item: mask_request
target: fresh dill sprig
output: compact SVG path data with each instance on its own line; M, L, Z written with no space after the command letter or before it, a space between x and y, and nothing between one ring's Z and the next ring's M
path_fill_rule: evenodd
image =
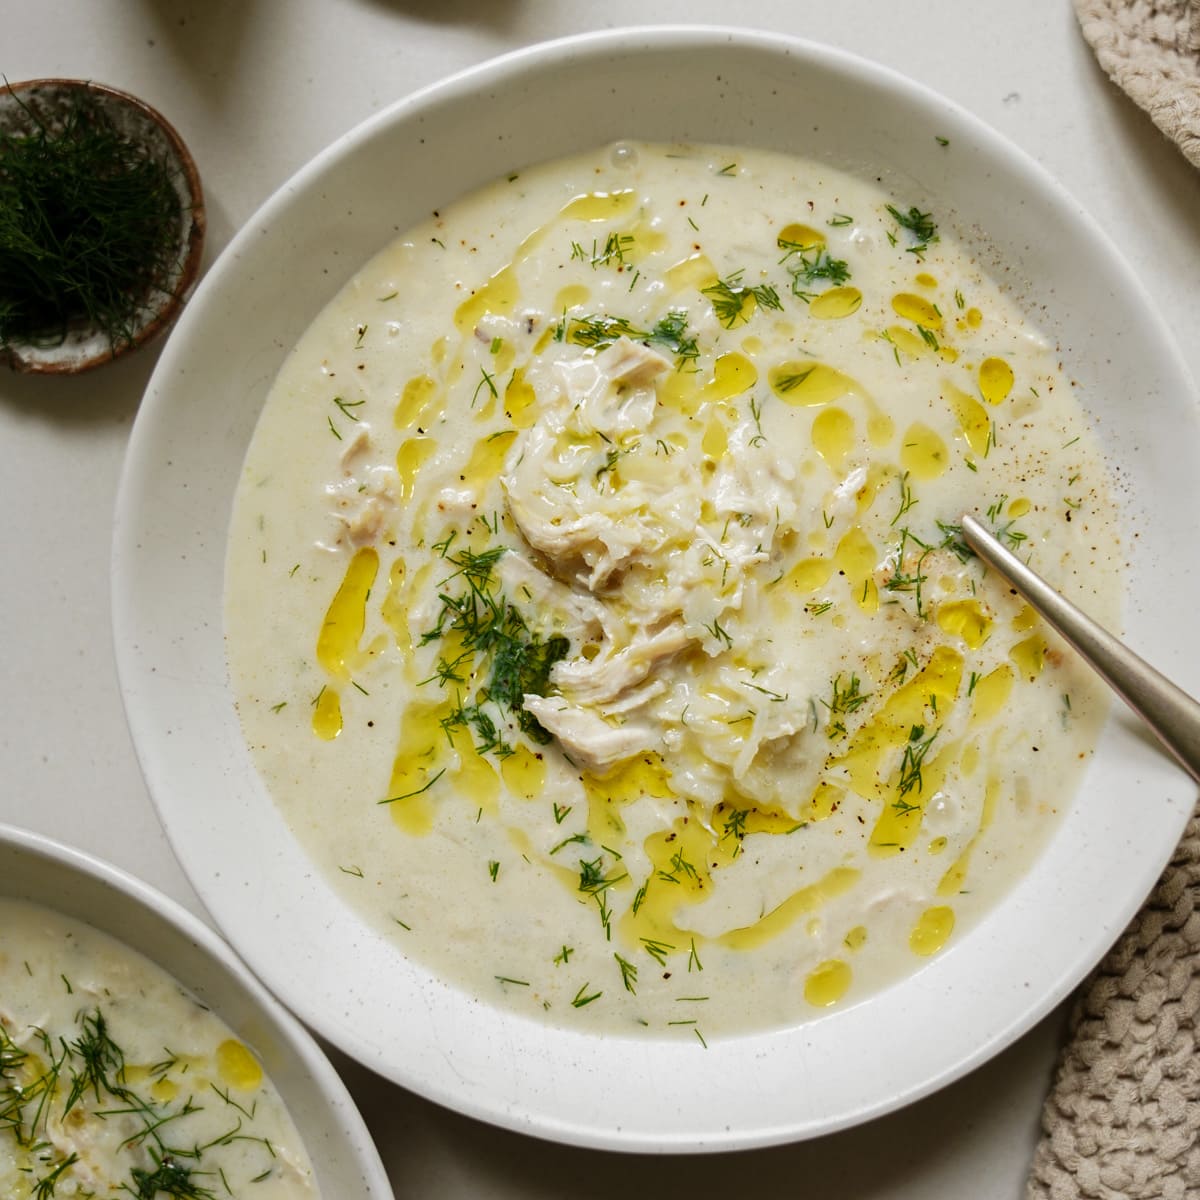
M53 118L23 101L24 130L0 133L0 350L18 344L59 345L73 326L97 328L107 337L114 353L131 343L138 318L165 293L180 258L182 209L170 167L147 146L124 135L95 98L75 99Z

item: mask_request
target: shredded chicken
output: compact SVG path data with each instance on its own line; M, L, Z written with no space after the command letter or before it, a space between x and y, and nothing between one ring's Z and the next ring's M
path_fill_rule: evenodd
M502 480L510 514L530 549L507 554L500 569L508 594L528 600L543 633L567 636L573 655L552 667L550 697L526 696L525 706L578 764L597 771L679 738L661 701L669 686L672 663L695 651L701 661L721 661L733 647L728 626L742 610L752 567L767 560L779 531L793 519L796 506L790 466L762 442L750 420L735 421L727 431L727 452L715 460L705 457L698 432L681 433L680 413L662 409L657 387L672 365L655 351L623 337L604 350L560 357L538 369L539 420L513 445ZM781 744L796 739L807 718L784 720L766 704L762 716L730 736L729 714L719 703L708 720L700 704L691 737L723 740L729 747L703 746L700 751L739 779L747 777L759 752L770 758Z
M362 423L341 456L342 478L326 487L326 494L330 497L332 515L338 523L339 528L333 544L335 548L347 541L352 547L361 547L378 541L396 512L397 504L395 473L389 466L370 465L373 442L369 425Z
M614 725L595 712L585 707L571 704L561 697L525 696L524 706L550 734L557 738L564 751L578 766L595 774L603 774L614 766L648 749L657 749L660 738L649 724L632 723Z

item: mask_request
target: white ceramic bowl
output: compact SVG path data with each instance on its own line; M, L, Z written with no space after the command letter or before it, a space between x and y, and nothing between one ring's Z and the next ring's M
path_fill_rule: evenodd
M376 1148L342 1081L310 1035L284 1009L208 927L167 897L100 860L31 833L0 823L0 896L32 901L109 934L159 965L224 1020L239 1038L252 1046L287 1106L312 1161L322 1196L328 1200L385 1200L393 1195Z
M541 46L500 59L394 105L343 137L281 189L244 228L203 283L164 351L138 416L120 492L114 550L115 627L120 675L136 746L167 832L194 885L227 936L272 988L329 1040L389 1078L463 1113L565 1142L643 1151L724 1149L781 1142L842 1128L915 1099L982 1062L1031 1026L1083 977L1134 914L1172 851L1194 801L1194 789L1122 712L1113 716L1081 791L1040 860L993 914L918 973L871 1000L796 1027L696 1045L580 1035L499 1012L429 976L365 926L307 860L258 780L243 742L227 681L221 628L226 525L244 451L270 384L290 346L354 270L399 230L473 187L523 165L626 137L753 144L800 152L873 177L942 220L975 248L1054 341L1119 471L1119 492L1129 551L1127 637L1193 689L1200 685L1200 646L1192 599L1200 479L1195 392L1142 287L1080 207L1039 167L968 114L915 83L836 51L768 34L681 28L610 32Z

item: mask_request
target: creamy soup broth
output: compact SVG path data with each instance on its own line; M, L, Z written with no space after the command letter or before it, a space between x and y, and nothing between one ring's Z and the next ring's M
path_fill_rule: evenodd
M0 1195L111 1198L134 1196L253 1197L257 1200L316 1200L317 1190L311 1166L292 1121L252 1049L164 971L110 936L32 903L0 898Z
M693 1038L795 1021L853 1001L920 967L994 905L1035 856L1076 786L1103 717L1103 697L1027 606L965 548L957 523L968 510L1102 620L1117 619L1118 550L1104 463L1052 347L950 231L950 218L823 165L757 150L627 143L515 174L431 216L364 267L300 339L271 390L245 464L228 547L228 656L241 719L258 768L297 836L355 906L418 963L477 995L563 1025Z

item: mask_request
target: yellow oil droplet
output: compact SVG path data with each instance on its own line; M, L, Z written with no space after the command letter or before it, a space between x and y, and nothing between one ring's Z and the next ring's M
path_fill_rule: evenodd
M621 763L602 776L596 776L586 773L582 777L593 818L595 840L602 843L603 839L599 834L604 827L622 828L621 821L614 815L616 809L645 797L667 799L675 796L670 784L670 776L662 757L656 753L648 753Z
M343 724L339 693L334 688L326 686L320 692L314 705L312 728L315 735L323 740L330 741L336 738L342 730Z
M718 415L714 414L707 423L701 442L702 452L711 459L716 460L722 459L728 448L728 437L725 425Z
M477 752L469 734L460 728L455 730L450 740L458 755L459 763L454 775L456 789L473 805L480 809L491 811L495 809L500 790L500 780L490 760L484 755Z
M879 447L884 447L890 443L894 435L894 423L891 417L869 401L870 407L867 426L869 439L872 445Z
M902 437L900 455L901 467L918 480L925 481L937 479L949 466L949 455L945 443L933 429L921 422L914 422Z
M955 700L961 681L963 661L961 654L951 647L943 645L937 647L924 667L894 691L880 709L852 735L846 750L831 764L844 771L854 791L865 797L876 796L883 800L888 795L881 782L885 769L884 757L894 758L907 743L913 726L926 724L929 706L936 700L938 711L946 711Z
M442 701L412 704L404 713L386 800L393 820L405 832L416 835L427 834L432 827L435 809L430 794L441 770L438 762L447 743L442 723L451 713L450 704Z
M1014 631L1019 632L1027 631L1035 627L1038 621L1038 616L1035 610L1025 603L1012 619L1011 624Z
M1014 672L1008 664L1001 664L990 672L978 679L971 693L971 721L974 726L989 721L999 713L1008 699L1014 683Z
M743 950L751 949L766 943L790 927L798 920L819 911L825 904L849 891L858 881L861 872L856 868L841 866L833 869L815 883L796 891L752 925L733 930L721 935L720 942L733 948Z
M983 315L981 311L976 307L972 307L967 310L965 318L967 325L973 329L977 329L982 325Z
M436 447L436 441L430 437L420 436L404 440L397 451L396 464L399 488L399 498L406 502L412 500L416 493L416 483L418 474L425 463L432 455Z
M591 298L591 290L587 287L578 283L561 288L555 297L552 312L557 314L570 313L573 309L585 307Z
M785 835L794 832L797 826L797 820L784 810L755 805L746 811L742 831L747 834L758 833L773 835Z
M1040 634L1036 634L1014 645L1010 653L1010 658L1021 676L1031 681L1039 675L1044 667L1047 645L1044 638Z
M492 352L493 365L488 373L498 376L507 372L515 360L515 349L510 341L503 339L499 339L497 344L494 340Z
M791 223L784 227L778 235L777 243L781 249L800 249L809 250L823 247L826 243L825 234L807 225L800 223Z
M771 389L789 404L799 407L815 407L829 404L848 394L864 394L860 385L850 377L832 367L809 360L786 361L770 369L768 379Z
M991 433L991 421L982 404L977 400L948 380L942 380L942 394L949 402L959 423L959 427L971 450L978 455L985 455L990 447Z
M854 286L843 286L829 289L813 299L809 306L809 312L812 317L824 320L835 320L849 317L861 307L862 293Z
M707 255L697 252L681 260L670 267L663 273L670 289L675 292L695 290L700 291L715 284L719 281L718 273Z
M833 959L821 963L807 976L804 986L804 995L807 1002L814 1007L829 1007L841 1000L849 988L852 980L852 973L850 967L843 960Z
M665 248L668 240L666 234L648 221L640 219L634 223L631 231L632 243L624 248L625 258L630 261L641 262L647 256L658 252Z
M832 816L845 796L845 789L824 780L817 785L811 798L801 811L801 821L814 822L827 819Z
M835 474L840 470L845 459L856 444L857 436L853 418L842 408L835 406L823 409L814 419L811 434L813 446Z
M597 192L583 194L572 199L560 211L560 216L566 219L592 222L605 221L627 213L633 208L636 202L636 193L632 188L610 192Z
M877 462L873 462L868 469L867 477L863 484L855 494L857 513L861 515L871 506L882 487L890 485L898 474L893 467Z
M532 800L541 795L545 784L546 772L546 764L543 755L522 744L515 747L513 753L504 757L501 761L500 768L501 775L508 790L515 795L527 800Z
M464 486L477 494L499 476L508 450L517 436L517 430L507 430L482 439L476 443L468 463L460 477Z
M856 951L862 948L865 944L868 938L868 932L865 926L860 925L854 927L848 931L843 940L844 945L851 951Z
M834 552L834 564L846 579L846 583L857 605L865 612L875 612L880 604L880 594L873 578L878 557L874 546L861 528L855 526L843 535Z
M841 538L834 553L834 564L844 575L848 585L856 599L861 596L865 584L873 585L872 577L879 558L875 547L862 529L856 524Z
M428 425L437 419L442 413L438 405L440 390L434 380L424 375L412 378L406 383L394 412L394 425L401 430L407 429L415 425Z
M892 297L892 308L900 316L934 332L942 329L943 323L942 317L933 303L925 298L912 293L898 293Z
M695 373L686 371L675 371L665 376L660 382L658 389L658 401L664 408L676 410L686 416L694 416L703 404L703 385Z
M834 569L834 562L828 558L812 557L800 561L793 566L779 582L778 587L791 591L799 595L806 596L824 586L830 578Z
M939 626L946 634L959 637L972 649L978 649L988 637L992 627L992 622L976 599L944 602L938 606L936 617Z
M1032 502L1027 498L1021 497L1013 500L1008 507L1008 515L1015 519L1025 515L1032 509Z
M378 554L373 547L360 547L351 558L342 581L326 613L317 639L316 656L322 667L337 679L350 679L352 665L356 662L358 645L364 631L367 599L377 573L379 562Z
M536 419L536 394L534 388L526 379L523 368L516 368L504 392L504 408L511 422L519 429L529 429Z
M512 312L519 298L519 287L516 275L509 264L500 269L479 289L456 309L454 319L456 328L461 334L468 335L473 333L480 320L487 314L506 315Z
M1006 361L997 357L989 357L980 364L978 380L981 394L990 405L997 405L1004 401L1012 391L1014 380L1012 369Z
M736 351L720 355L714 362L712 379L705 383L702 393L703 401L716 402L730 399L747 391L757 382L758 373L753 363L743 355Z
M397 646L408 655L413 645L407 622L407 609L403 599L407 570L405 562L402 558L397 558L390 567L387 590L381 608L381 616L394 635Z
M960 894L965 886L972 853L993 820L1002 788L999 777L993 776L988 779L984 792L984 796L979 825L976 832L958 858L943 875L937 887L937 895L948 898Z
M928 846L928 854L935 856L942 854L945 850L948 844L948 839L944 836L939 836L931 840Z
M887 340L897 349L912 358L925 357L933 351L931 345L917 333L903 326L892 325L885 331Z
M949 906L934 906L924 911L918 919L909 937L909 945L913 952L922 956L930 956L936 953L943 947L953 931L955 920L954 911Z
M176 1098L179 1092L179 1085L168 1078L158 1078L151 1086L149 1090L152 1098L160 1103L167 1104ZM128 1068L126 1068L126 1078L128 1075Z
M620 921L620 932L628 944L637 945L640 939L648 938L686 949L689 945L689 936L677 923L681 909L703 900L711 891L711 878L708 865L714 850L714 835L698 821L680 818L669 827L649 836L643 844L652 869L646 878L637 913L628 908ZM597 821L593 811L589 819L589 833L596 841ZM567 881L572 892L578 895L579 871ZM632 887L632 881L627 878L613 885L617 889ZM613 869L621 872L619 863Z
M973 775L979 764L980 752L977 742L971 742L965 748L960 757L960 767L962 775L967 778Z
M226 1085L245 1091L257 1088L263 1082L263 1072L260 1064L248 1048L239 1041L228 1039L218 1045L215 1056L218 1074Z
M931 289L937 287L938 282L936 278L927 272L920 272L915 277L915 282L922 287Z

